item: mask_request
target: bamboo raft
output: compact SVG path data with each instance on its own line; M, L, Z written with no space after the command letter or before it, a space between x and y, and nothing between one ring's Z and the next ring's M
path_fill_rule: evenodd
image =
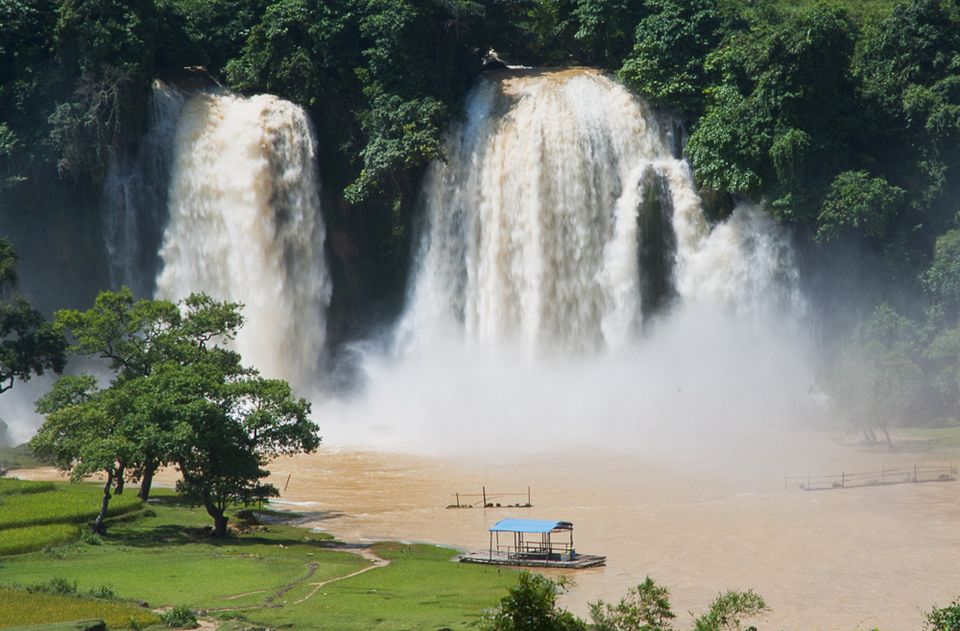
M604 566L606 560L605 556L575 554L565 560L561 558L547 558L534 556L526 557L508 554L504 552L473 552L460 555L460 562L492 565L534 567L546 567L572 569L581 569Z
M580 569L605 565L606 556L578 554L573 547L573 524L565 521L553 521L522 519L503 519L489 529L490 543L488 551L463 553L459 558L460 562L494 565ZM501 544L500 533L510 535L510 540Z

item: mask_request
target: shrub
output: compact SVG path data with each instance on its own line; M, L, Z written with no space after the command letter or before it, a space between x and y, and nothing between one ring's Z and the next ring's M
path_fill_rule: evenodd
M557 607L556 598L565 585L564 581L557 582L543 576L524 571L519 576L518 583L508 590L508 595L502 598L498 606L486 615L480 627L485 631L586 631L586 624L572 614Z
M934 607L927 613L924 628L929 631L960 631L960 597L948 606L941 608Z
M90 590L90 595L95 598L105 600L111 600L116 599L116 594L110 585L100 585Z
M694 631L741 631L743 619L757 616L766 613L769 609L763 599L751 589L744 592L728 591L719 595L714 601L707 612L694 620Z
M164 624L171 628L196 628L199 626L194 611L187 607L180 605L161 614L161 619Z
M648 575L643 583L629 589L625 597L615 606L600 601L590 604L590 612L593 623L592 631L672 631L672 621L676 616L671 610L668 588L658 586Z
M61 577L55 577L44 583L38 583L27 587L26 590L30 593L44 593L59 594L63 595L68 594L76 594L77 590L77 582L71 583L66 579Z

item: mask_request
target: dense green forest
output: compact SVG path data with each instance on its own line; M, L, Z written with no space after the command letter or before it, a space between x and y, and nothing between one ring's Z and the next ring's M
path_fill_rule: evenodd
M955 0L789 2L785 0L117 0L0 0L0 231L12 235L35 286L62 284L56 299L36 297L41 307L86 306L91 300L90 281L105 286L96 210L100 187L111 157L133 151L146 126L146 107L152 80L215 82L242 93L271 92L306 107L318 131L327 230L333 234L334 333L341 340L397 313L405 293L413 211L425 165L442 155L444 129L460 116L465 96L481 72L503 62L530 65L588 65L603 68L674 119L712 219L722 219L740 198L756 199L796 234L804 274L820 325L824 358L820 384L851 418L872 418L877 425L960 416L960 3ZM88 262L83 284L68 281L77 260Z

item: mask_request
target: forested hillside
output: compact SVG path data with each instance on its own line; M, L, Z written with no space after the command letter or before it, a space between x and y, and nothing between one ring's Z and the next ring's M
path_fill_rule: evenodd
M482 71L508 64L535 66L586 65L602 68L671 117L712 219L725 218L739 198L754 199L794 232L823 353L820 384L851 417L875 419L877 425L960 416L960 7L956 0L786 2L767 0L0 0L0 232L11 237L22 258L21 288L44 308L89 305L96 290L108 284L98 213L101 187L111 158L134 152L147 126L147 104L153 79L191 85L218 84L242 93L270 92L305 107L317 131L324 211L335 283L331 319L334 341L343 341L395 316L402 304L409 265L413 219L425 166L443 154L443 134L461 115L467 93Z

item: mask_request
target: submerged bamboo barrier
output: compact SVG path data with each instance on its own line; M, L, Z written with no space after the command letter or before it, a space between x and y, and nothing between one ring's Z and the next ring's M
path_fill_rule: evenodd
M881 467L879 471L861 472L852 472L842 471L838 474L828 474L784 477L784 490L792 488L809 491L816 490L826 490L913 483L953 481L957 480L957 469L952 463L948 465L924 465L916 464L907 468L891 468Z
M531 486L527 487L526 493L516 493L494 492L488 493L485 486L482 486L481 493L464 493L458 492L454 493L455 503L448 504L445 508L499 508L503 507L516 508L528 508L532 507L531 498ZM526 497L526 502L516 501L513 503L503 503L496 500L508 497ZM468 498L480 498L480 502L472 501Z

